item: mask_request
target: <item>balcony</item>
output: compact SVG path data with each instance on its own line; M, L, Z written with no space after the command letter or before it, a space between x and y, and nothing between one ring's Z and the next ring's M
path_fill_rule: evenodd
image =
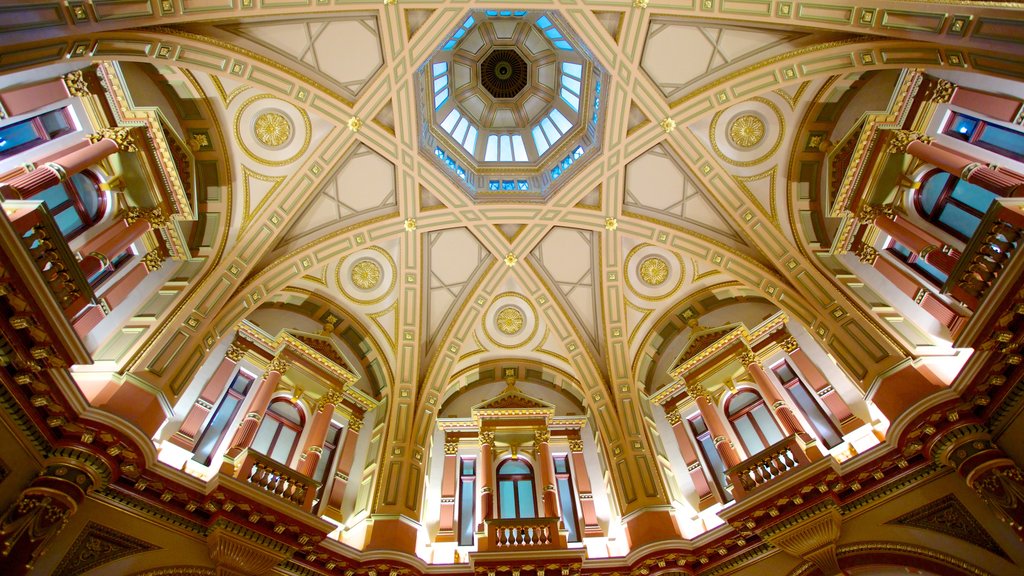
M292 505L306 512L310 512L320 483L286 466L252 450L246 450L230 462L226 457L221 473L227 473L256 490Z
M821 454L816 447L809 445L795 434L785 438L726 471L732 485L733 496L738 501L763 491L777 480L800 468L807 468L813 461L821 459Z
M944 291L963 303L975 313L968 325L977 327L984 325L988 317L999 312L997 304L1005 299L1015 279L1020 277L1024 263L1024 259L1017 257L1017 249L1024 232L1024 198L1000 198L992 203L943 287ZM973 338L975 331L967 329L961 334L957 341Z
M567 548L566 537L559 532L559 517L543 517L540 518L494 519L486 521L486 537L480 541L480 550L490 552L530 551L551 550L563 550Z
M0 294L6 302L3 332L12 350L3 356L9 361L18 358L27 366L41 363L55 367L91 363L89 354L72 328L71 322L95 301L95 297L74 256L48 210L41 201L3 201L3 214L0 218Z

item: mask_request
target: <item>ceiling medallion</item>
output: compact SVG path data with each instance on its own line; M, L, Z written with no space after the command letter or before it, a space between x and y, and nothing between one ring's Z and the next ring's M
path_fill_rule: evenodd
M518 95L526 86L529 78L528 67L525 61L515 50L505 49L499 49L491 52L480 65L480 71L481 83L491 95L497 98L512 98Z
M496 315L495 321L497 326L500 331L507 335L514 335L518 333L522 330L525 323L525 319L523 314L517 307L511 306L506 306L499 310Z
M376 287L380 282L382 275L382 271L379 265L375 262L371 260L363 260L353 265L350 273L353 284L359 288L365 290L370 290Z
M663 284L667 279L669 275L669 265L665 260L659 257L652 256L644 259L639 265L639 275L642 280L649 285L656 286Z
M257 140L264 145L271 148L276 148L281 146L287 142L291 135L291 125L285 116L277 112L264 112L257 117L254 123L254 130Z
M736 145L743 148L750 148L760 143L765 134L765 124L760 118L752 114L745 114L735 119L731 124L729 128L729 139Z

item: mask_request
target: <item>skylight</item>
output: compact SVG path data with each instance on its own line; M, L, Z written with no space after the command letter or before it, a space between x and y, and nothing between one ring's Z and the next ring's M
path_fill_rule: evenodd
M572 125L559 110L555 108L533 128L532 133L538 155L542 155L549 148L553 145L566 133L571 130Z
M447 99L449 94L448 81L448 62L439 62L432 65L433 79L434 103L435 110L439 108Z
M572 165L575 160L580 158L584 153L584 148L578 146L557 165L551 169L551 176L552 180L557 179L566 170Z
M442 47L442 50L449 50L453 49L460 39L470 30L474 23L474 18L470 15L463 24Z
M530 161L528 157L522 136L518 134L510 135L492 135L488 136L484 160L486 161L517 162L525 162Z
M560 94L562 99L575 111L579 111L581 89L582 71L583 68L581 64L566 62L562 63L561 87Z
M456 109L452 109L445 119L441 122L441 128L451 135L453 139L465 148L470 154L475 156L475 151L478 132L477 128L465 117Z
M526 15L528 11L518 10L514 11L508 10L488 10L484 12L488 15L486 16L495 17L521 17Z
M562 50L573 51L572 45L565 39L561 33L549 19L547 16L542 16L535 22L538 27L551 41L554 46Z

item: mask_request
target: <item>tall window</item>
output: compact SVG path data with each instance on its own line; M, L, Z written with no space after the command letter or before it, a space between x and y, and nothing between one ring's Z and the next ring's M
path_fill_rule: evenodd
M1018 161L1024 161L1024 133L987 122L983 120L960 113L953 113L943 132L945 134Z
M320 482L314 506L321 499L332 476L333 468L331 465L340 443L342 429L340 425L331 421L322 449L319 461L312 477Z
M974 233L992 202L997 197L995 193L960 179L946 172L936 171L927 176L915 197L916 208L920 214L931 222L966 242Z
M783 439L782 433L761 396L757 393L748 389L739 392L728 400L726 414L740 438L749 457L762 451L769 446Z
M43 201L51 214L64 237L69 240L81 233L101 219L105 208L104 198L100 191L98 181L91 172L86 171L73 175L65 181L42 191L26 199Z
M728 484L725 474L725 466L716 448L712 437L702 417L698 414L691 417L688 420L693 435L697 442L698 449L701 454L706 465L706 469L712 481L726 502L732 500L731 495L724 489Z
M534 490L534 476L533 471L529 464L520 459L507 459L499 465L497 471L498 499L500 518L536 518Z
M278 462L287 465L293 453L303 426L303 416L294 404L287 400L279 399L271 403L261 423L251 448Z
M561 519L564 526L568 531L567 537L569 542L580 542L580 538L578 522L578 517L572 479L568 457L564 455L553 456L555 476L559 500L559 505L561 513Z
M784 360L771 368L802 412L807 418L827 448L832 448L842 442L839 430L829 415L820 405L805 382L800 379L789 363Z
M38 146L45 142L73 132L76 128L74 120L69 108L64 107L41 114L0 128L0 158L6 158Z
M249 374L239 370L234 377L216 408L210 421L197 442L194 454L192 459L205 465L209 465L217 445L222 441L228 426L236 416L242 400L248 392L255 378Z
M476 473L476 459L469 457L460 458L460 472L458 510L459 515L458 542L460 546L472 546L474 542L474 536L476 528L475 513L476 491L475 487Z

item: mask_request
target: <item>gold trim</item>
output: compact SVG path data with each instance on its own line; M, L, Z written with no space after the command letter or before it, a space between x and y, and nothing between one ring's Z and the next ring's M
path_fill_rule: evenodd
M676 295L683 283L686 273L685 264L680 255L672 251L665 250L653 244L647 243L642 243L631 249L624 261L623 266L623 277L628 288L638 297L651 302L655 302L664 300ZM654 248L659 252L658 256L664 258L663 251L675 257L679 267L679 274L677 282L662 295L658 296L654 296L642 293L633 284L631 280L630 265L632 258L641 250L647 248ZM659 285L655 286L650 286L651 289L657 291L665 290L665 285Z
M501 343L492 336L487 321L493 316L490 314L482 314L480 323L482 331L491 343L501 348L511 350L516 350L524 348L528 343L532 341L537 331L539 323L539 317L536 309L530 300L518 293L509 291L497 294L491 298L492 304L488 307L488 311L492 309L501 299L508 298L513 298L521 300L530 311L532 315L532 327L528 335L522 338L519 343L511 345ZM531 318L526 316L525 322L529 322ZM523 333L521 329L517 334ZM508 306L506 303L502 308Z
M342 258L338 262L335 273L335 278L338 288L345 297L354 302L366 305L373 305L381 302L390 296L397 282L398 272L395 262L390 254L385 250L377 246L368 246ZM388 287L378 297L366 299L352 295L345 287L341 280L341 276L345 262L350 258L357 257L361 252L370 251L376 252L382 255L391 269L391 279Z
M709 130L709 138L713 150L720 159L734 166L743 167L753 166L762 163L774 155L783 142L786 129L786 122L783 114L776 104L767 98L758 96L716 113L711 122ZM767 106L775 115L778 121L778 133L773 144L767 152L752 160L735 160L727 156L718 145L716 132L718 123L723 114L737 107L741 107L751 102L756 102Z
M279 167L294 163L307 152L312 136L311 122L307 113L297 106L272 94L264 93L249 98L241 104L234 114L233 131L236 142L243 154L251 160L267 166ZM255 154L247 145L241 134L241 119L247 108L256 102L265 99L273 99L287 104L298 111L303 121L304 129L304 138L299 150L289 158L281 161L265 159Z

